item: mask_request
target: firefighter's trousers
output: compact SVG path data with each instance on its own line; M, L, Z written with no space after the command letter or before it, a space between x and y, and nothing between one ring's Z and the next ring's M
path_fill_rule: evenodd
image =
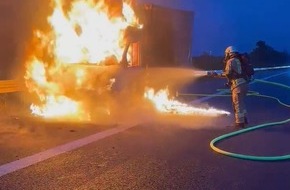
M248 90L248 85L247 83L243 83L232 89L232 100L233 108L235 116L235 123L243 123L245 122L245 118L247 114L247 112L245 102L245 98L247 94Z

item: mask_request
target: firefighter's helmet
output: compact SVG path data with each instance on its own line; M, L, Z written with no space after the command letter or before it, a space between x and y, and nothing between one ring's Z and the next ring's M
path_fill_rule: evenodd
M234 46L230 46L226 48L225 53L227 55L234 53L238 53L238 51Z

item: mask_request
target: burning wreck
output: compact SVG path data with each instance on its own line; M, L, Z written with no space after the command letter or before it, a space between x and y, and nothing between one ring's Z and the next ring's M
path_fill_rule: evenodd
M26 61L25 84L31 96L32 103L30 107L31 111L34 115L52 119L56 118L82 121L92 120L94 114L111 115L113 109L118 110L118 106L122 103L122 99L117 102L112 91L119 79L118 76L124 68L136 66L146 66L144 62L153 63L147 57L159 57L154 54L155 49L158 53L158 48L154 49L150 48L149 41L152 43L152 39L148 39L149 34L142 36L148 29L148 22L142 23L137 15L136 10L140 10L133 0L51 0L52 9L51 13L47 18L48 30L34 30L33 40L29 47ZM211 115L228 114L224 110L193 108L189 106L170 99L167 91L160 91L155 93L153 88L148 87L144 78L146 74L138 78L131 78L135 83L138 82L138 93L135 88L125 95L129 99L136 97L149 100L152 104L156 106L160 112L180 114L204 114ZM143 6L145 13L146 18L148 18L148 13L152 14L152 7ZM187 51L181 51L185 57ZM161 61L157 59L154 61Z
M128 36L136 36L139 31L142 27L135 16L132 6L132 2L128 1L113 1L109 0L99 1L69 1L54 0L52 3L53 9L52 14L48 17L49 31L34 30L34 37L30 50L26 64L26 76L25 74L26 85L29 91L36 96L37 103L31 105L32 112L37 115L48 117L69 117L83 119L90 117L83 106L83 93L94 92L96 97L106 95L114 83L114 75L117 71L116 64L128 65L127 56L132 39ZM96 64L99 67L91 67Z

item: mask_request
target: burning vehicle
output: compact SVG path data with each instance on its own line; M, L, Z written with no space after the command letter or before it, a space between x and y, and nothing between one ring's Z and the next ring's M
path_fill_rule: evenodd
M225 111L213 109L192 109L186 104L179 103L175 100L169 100L168 90L156 92L146 82L146 69L136 72L136 69L130 69L130 73L123 69L144 65L144 61L151 63L152 61L140 57L141 48L145 53L141 56L154 57L154 51L160 48L153 49L148 46L140 45L140 41L148 44L148 38L141 38L143 33L143 24L135 13L136 2L131 0L51 0L52 12L47 18L47 30L34 29L33 37L26 60L25 84L31 96L32 103L30 107L32 114L42 117L53 119L57 118L84 121L92 120L94 115L113 115L112 110L120 110L120 104L124 103L123 96L131 100L135 97L148 99L153 105L157 105L159 112L182 114L201 114L205 113L214 115L225 114ZM133 89L129 84L119 85L123 77L119 75L132 75L129 80L135 85ZM126 95L118 94L119 100L114 95L113 89L120 87ZM152 13L152 7L145 7L147 15ZM161 103L160 97L167 100ZM150 41L158 41L158 39L151 39ZM153 28L147 27L147 31ZM160 106L164 108L159 110Z
M142 26L139 24L132 8L132 2L128 1L113 1L109 0L99 1L88 1L84 0L68 1L55 0L51 2L53 7L52 13L48 18L48 22L50 26L48 31L35 30L33 42L30 47L30 52L26 64L26 73L25 75L26 85L29 91L36 96L36 104L31 104L31 109L34 114L46 117L70 117L83 119L89 117L86 113L82 113L83 100L84 92L86 97L90 91L95 93L98 97L105 96L112 86L115 80L114 76L119 68L119 64L129 66L127 56L133 36L137 36Z

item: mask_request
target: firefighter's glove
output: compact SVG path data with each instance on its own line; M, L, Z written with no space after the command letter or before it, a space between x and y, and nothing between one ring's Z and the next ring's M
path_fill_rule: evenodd
M225 86L228 88L230 88L232 83L231 82L227 82L226 84L225 82Z
M213 77L217 77L218 75L218 73L214 71L207 71L207 76Z

